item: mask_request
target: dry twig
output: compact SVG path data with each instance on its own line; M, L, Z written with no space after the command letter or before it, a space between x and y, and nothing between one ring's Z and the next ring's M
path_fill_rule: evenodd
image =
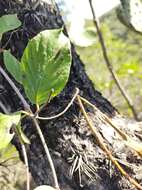
M138 117L132 101L126 92L119 80L115 72L111 63L108 55L107 50L103 36L100 28L99 25L98 19L97 19L95 11L93 7L92 0L89 0L89 2L91 10L93 17L93 22L96 28L97 32L101 47L104 59L106 63L108 69L119 90L122 95L126 101L128 105L132 112L135 119L138 120Z
M134 150L135 150L135 151L138 155L142 157L142 145L141 143L134 140L126 134L126 133L119 129L117 125L113 123L109 117L103 113L93 104L84 98L82 97L80 97L81 100L90 106L93 107L94 110L97 111L100 117L99 117L102 121L107 123L112 127L114 128L124 141L125 144Z
M26 168L27 181L26 186L27 184L27 190L30 190L30 176L29 169L28 158L26 150L25 144L21 143L23 155Z
M98 143L102 149L106 154L108 157L117 168L123 176L125 176L137 189L142 190L142 186L139 184L138 183L136 180L129 176L129 175L121 166L116 160L111 153L103 141L104 141L101 135L100 134L95 128L91 120L87 114L84 107L81 99L79 95L78 94L77 98L80 108L84 116L86 121L87 121L88 125L88 126L92 132L96 139Z

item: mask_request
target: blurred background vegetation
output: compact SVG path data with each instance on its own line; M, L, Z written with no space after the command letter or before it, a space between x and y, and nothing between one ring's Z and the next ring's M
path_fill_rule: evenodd
M137 111L139 118L142 119L142 90L141 86L142 82L142 62L141 64L142 56L141 49L142 43L141 38L142 40L142 35L134 32L125 27L119 20L116 15L116 13L114 10L107 14L101 18L100 23L101 29L104 37L107 50L110 59L116 73L119 79L125 90L131 98ZM84 61L87 72L91 80L94 82L95 88L102 92L103 95L112 102L113 105L118 109L120 113L130 117L132 117L131 111L119 91L107 68L104 60L102 54L101 48L95 30L92 22L86 20L86 26L85 30L88 31L88 35L95 38L94 44L88 47L81 47L77 46L77 50L82 60Z

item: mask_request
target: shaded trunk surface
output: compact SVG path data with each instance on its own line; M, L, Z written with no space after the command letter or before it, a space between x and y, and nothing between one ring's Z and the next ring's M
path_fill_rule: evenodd
M74 102L70 109L62 116L52 120L39 122L54 162L57 173L60 186L62 190L80 190L78 189L87 190L113 190L130 189L130 187L127 183L110 164L102 151L98 146L94 138L90 132L76 102ZM13 54L18 58L20 58L29 39L36 35L39 32L45 29L61 28L63 24L62 18L58 15L56 11L53 11L51 7L46 4L37 6L36 10L28 9L21 5L17 5L8 1L0 2L0 15L17 12L22 23L22 27L11 35L11 31L4 35L1 46L6 45L6 49L10 48ZM55 97L41 115L52 116L50 115L55 115L64 109L70 100L77 86L80 90L80 94L96 105L101 111L112 117L117 113L114 107L110 103L110 102L103 97L100 92L97 91L85 72L84 66L76 52L74 46L72 46L72 65L69 80L65 88L59 96ZM27 146L28 157L31 173L37 185L46 184L54 185L53 184L52 174L45 153L38 135L30 119L25 119L23 122L23 127L24 131L32 143ZM10 112L21 110L22 106L18 98L2 76L0 76L0 85L1 90L0 97L1 101L6 105ZM72 169L76 159L78 163L82 158L82 167L80 167L72 174ZM92 110L88 108L88 112L93 115L94 122L94 127L98 127L100 125L100 121L95 118ZM23 159L19 142L15 137L13 142L18 150L22 159ZM23 88L16 83L21 91L23 93ZM114 170L112 174L110 174L110 170ZM10 40L7 42L10 36Z

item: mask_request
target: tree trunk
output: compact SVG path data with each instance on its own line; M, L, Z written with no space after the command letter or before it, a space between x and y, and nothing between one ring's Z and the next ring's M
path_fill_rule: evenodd
M62 116L52 120L39 122L54 162L61 190L80 190L78 189L87 190L111 190L130 189L130 187L126 180L122 178L114 168L110 164L102 150L100 149L90 131L88 130L87 125L81 113L77 102L74 102L70 109ZM12 53L18 58L20 58L25 47L29 39L36 35L40 31L47 29L60 28L63 24L62 18L47 4L37 6L36 10L28 9L30 10L25 9L23 5L18 5L11 1L0 1L0 13L1 15L9 13L17 12L19 17L22 22L22 27L12 35L6 47L11 49ZM102 96L100 92L97 91L85 72L84 65L77 54L73 44L72 46L72 65L69 80L65 88L60 95L54 98L48 106L42 113L42 115L50 116L51 115L55 115L64 109L70 100L74 92L76 87L80 89L80 94L98 107L103 112L113 118L117 113L116 109L111 105L109 101ZM52 174L45 153L38 135L30 119L25 119L23 122L23 127L24 131L32 143L27 146L28 158L29 159L30 171L37 185L46 184L54 185L53 184ZM9 108L11 112L20 110L22 106L18 98L2 76L0 76L0 83L2 90L0 97L1 101ZM71 170L77 156L82 158L83 162L87 159L87 163L81 171L77 170L71 176ZM97 118L89 107L87 110L93 118L94 123L94 127L99 127L104 125ZM19 142L15 137L13 142L18 150L22 159L23 159ZM6 43L10 36L11 32L7 32L2 39L2 46ZM109 174L111 169L113 169L113 173ZM18 85L22 92L23 92L22 88ZM110 147L113 151L113 146Z

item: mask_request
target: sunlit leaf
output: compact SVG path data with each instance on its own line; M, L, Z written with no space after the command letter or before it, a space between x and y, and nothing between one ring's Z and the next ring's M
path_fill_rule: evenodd
M121 0L121 8L120 6L117 10L118 19L119 17L120 21L130 28L138 32L142 32L142 2L139 0Z
M46 102L51 93L51 91L54 91L51 96L53 97L60 93L61 91L64 87L68 79L69 75L70 67L71 63L70 44L69 39L65 36L61 30L62 29L57 29L59 30L47 30L40 33L28 43L28 45L25 50L21 61L22 75L23 76L22 81L23 84L27 95L29 99L30 99L32 103L41 104Z
M67 82L69 75L71 63L70 42L68 38L64 35L61 29L57 29L55 30L46 30L40 33L29 42L25 50L21 60L21 62L18 66L18 61L14 58L7 52L4 53L5 63L8 70L15 78L18 81L23 84L26 94L32 103L41 105L46 102L49 96L52 98L57 95L62 91L64 87Z
M0 32L1 34L8 31L12 30L19 27L21 24L20 20L18 19L16 14L11 15L13 14L9 15L5 15L1 17L0 18Z
M9 144L12 139L14 135L14 133L11 133L10 130L13 125L17 125L19 122L21 117L20 113L16 113L11 115L8 115L0 113L0 150L4 148Z
M17 160L19 157L18 151L16 149L14 145L10 144L7 146L7 147L1 150L0 151L0 162L2 162L6 160L12 159Z
M30 144L30 141L27 137L22 130L21 125L19 124L17 125L16 126L16 131L20 141L23 143L28 144Z

